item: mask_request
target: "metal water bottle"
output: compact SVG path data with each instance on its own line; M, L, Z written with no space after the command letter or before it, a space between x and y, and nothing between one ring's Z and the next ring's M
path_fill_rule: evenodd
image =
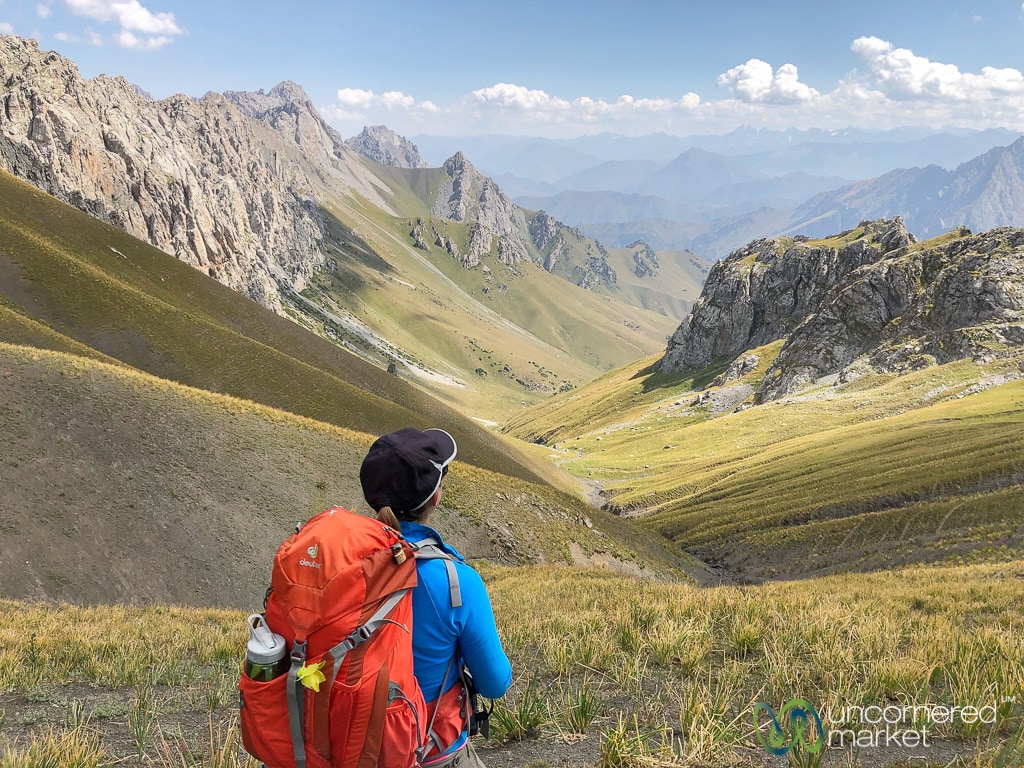
M248 617L250 636L247 647L244 669L246 675L255 681L267 682L287 672L289 668L289 660L287 656L287 644L284 638L270 630L262 614L253 614Z

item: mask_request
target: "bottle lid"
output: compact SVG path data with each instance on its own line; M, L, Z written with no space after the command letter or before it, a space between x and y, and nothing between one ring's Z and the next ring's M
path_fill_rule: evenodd
M283 658L286 652L286 640L280 635L272 632L266 623L265 618L262 614L253 614L248 617L248 622L250 630L250 638L247 644L247 657L249 661L258 664L272 664Z

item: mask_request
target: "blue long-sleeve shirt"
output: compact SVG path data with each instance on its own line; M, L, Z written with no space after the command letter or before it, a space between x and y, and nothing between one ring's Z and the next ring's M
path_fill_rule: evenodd
M433 537L443 550L454 557L462 596L462 606L452 608L447 568L443 559L417 560L418 585L412 593L414 673L426 699L429 703L457 683L459 665L463 663L471 672L475 686L481 695L488 698L498 698L506 692L512 681L511 666L498 635L491 603L482 579L455 548L445 543L434 529L417 522L401 521L403 537L414 543ZM457 649L460 654L445 680L445 674ZM465 733L451 749L458 748L466 739Z

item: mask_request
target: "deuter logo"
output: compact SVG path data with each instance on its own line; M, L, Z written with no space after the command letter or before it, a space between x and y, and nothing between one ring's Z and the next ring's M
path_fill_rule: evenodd
M308 560L305 558L300 559L299 564L301 566L317 569L322 568L322 564L314 561L319 552L319 544L315 544L315 545L308 547L306 551L309 556L313 560Z

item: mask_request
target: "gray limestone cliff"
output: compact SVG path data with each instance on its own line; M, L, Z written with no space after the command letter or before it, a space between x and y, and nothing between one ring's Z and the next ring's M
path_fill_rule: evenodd
M354 189L386 209L361 162L317 113L300 87L286 82L266 93L210 93L198 100L179 95L154 102L122 77L82 78L75 64L55 53L40 51L36 42L0 34L0 81L4 87L0 109L0 166L49 193L178 257L271 309L282 311L283 293L301 289L309 275L325 263L320 247L326 229L320 204L326 195Z
M471 224L466 253L460 256L449 241L445 242L445 248L459 259L466 268L476 268L490 255L499 263L511 266L528 261L536 262L548 271L587 289L600 285L614 288L618 278L607 260L607 252L600 244L585 237L580 230L565 225L543 211L529 214L513 202L492 179L482 175L460 151L447 160L442 169L444 177L434 199L433 215L441 220Z
M700 298L671 340L656 370L670 372L705 366L716 360L732 360L756 347L780 339L786 340L755 396L761 402L789 395L821 377L836 374L844 381L868 371L903 371L965 358L987 358L1003 349L1024 346L1024 229L1000 228L977 236L963 228L934 241L918 245L898 218L871 222L824 241L774 239L754 241L712 268Z
M494 181L484 176L459 152L445 162L443 169L445 177L436 195L433 208L434 215L444 220L458 222L475 221L483 231L476 238L477 244L467 266L478 262L479 257L491 249L491 236L503 241L503 262L510 264L531 260L525 234L529 231L524 211L513 203Z
M428 164L423 160L416 145L385 126L365 126L360 134L346 140L345 144L360 154L376 162L386 165L407 169L427 168Z

